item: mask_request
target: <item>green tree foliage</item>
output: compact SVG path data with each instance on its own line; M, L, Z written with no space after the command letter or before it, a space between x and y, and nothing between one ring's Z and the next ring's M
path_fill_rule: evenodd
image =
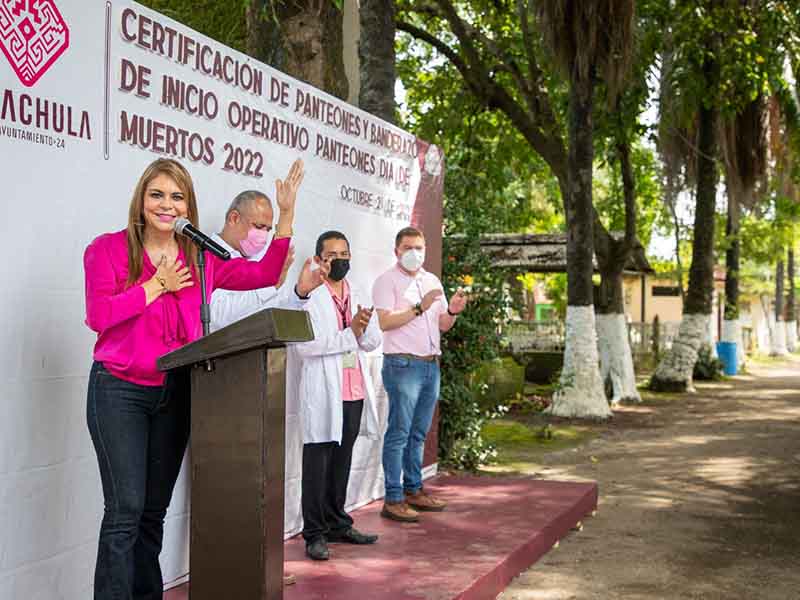
M497 356L499 349L497 330L508 306L503 286L509 274L491 267L487 256L479 251L479 235L491 232L550 231L561 227L559 187L539 157L531 152L525 140L503 115L485 110L464 88L463 81L449 64L442 61L427 47L412 43L407 37L399 43L397 72L407 92L401 112L401 125L423 138L435 141L443 150L447 159L444 206L443 282L449 295L462 286L471 292L468 308L450 332L443 337L443 377L441 394L440 455L445 462L464 468L475 468L492 453L479 434L486 416L479 406L474 374L484 362Z
M655 228L667 226L669 222L667 213L662 200L661 167L653 148L639 141L632 146L631 159L636 185L637 211L637 236L643 247L648 248ZM622 231L625 227L625 209L623 197L623 183L617 163L618 159L613 147L604 148L604 159L599 164L596 173L594 189L595 207L608 230L613 231Z
M224 2L217 0L140 0L141 3L202 33L224 44L245 53L247 36L246 19L246 10L247 0L231 0Z

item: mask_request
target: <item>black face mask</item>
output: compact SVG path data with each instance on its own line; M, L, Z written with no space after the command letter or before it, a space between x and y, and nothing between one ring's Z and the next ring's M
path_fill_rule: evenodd
M350 260L348 259L335 258L331 260L330 265L331 266L329 275L330 279L337 282L342 280L347 274L350 268Z

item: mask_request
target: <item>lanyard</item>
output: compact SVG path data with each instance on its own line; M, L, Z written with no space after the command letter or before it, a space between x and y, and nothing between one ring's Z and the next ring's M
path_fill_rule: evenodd
M333 297L335 306L341 317L342 329L349 327L351 323L352 317L350 314L350 296L349 294L341 301L334 295Z

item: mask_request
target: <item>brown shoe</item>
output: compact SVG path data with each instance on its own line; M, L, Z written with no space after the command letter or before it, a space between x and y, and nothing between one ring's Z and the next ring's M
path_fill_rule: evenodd
M422 488L413 493L405 492L406 503L418 511L439 512L444 510L446 506L445 502L437 499L433 496L429 495Z
M395 502L389 502L385 502L380 515L385 518L401 522L417 522L420 514L403 501Z
M283 585L286 586L292 585L296 583L296 576L293 574L285 574L283 577Z

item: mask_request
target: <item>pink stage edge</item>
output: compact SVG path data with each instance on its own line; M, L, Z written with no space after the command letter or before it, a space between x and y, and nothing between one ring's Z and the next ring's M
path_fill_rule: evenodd
M364 532L380 534L380 538L374 546L330 545L331 561L313 562L305 557L303 540L299 537L286 541L285 572L296 575L297 583L284 589L284 600L493 600L514 577L536 561L597 507L598 489L596 484L547 481L525 478L454 476L441 475L426 484L426 489L449 503L446 511L439 513L424 513L418 524L395 523L379 517L382 502L375 502L354 512L355 527ZM167 592L164 600L187 600L188 585Z

